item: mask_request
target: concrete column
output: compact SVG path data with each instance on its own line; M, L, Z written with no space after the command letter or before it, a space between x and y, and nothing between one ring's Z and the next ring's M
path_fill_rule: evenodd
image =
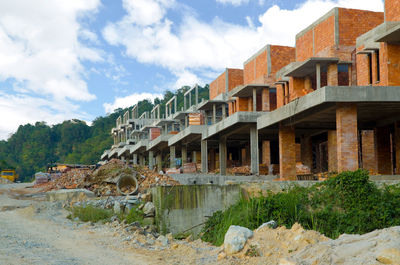
M262 91L262 111L270 111L270 101L269 90L268 88L264 88ZM277 86L277 95L278 93L278 88L280 92L280 94L282 94L281 85L279 86Z
M215 150L216 149L212 148L210 150L210 170L215 170L216 166Z
M168 134L168 126L166 123L164 126L164 133L165 135Z
M201 163L202 173L208 173L208 152L207 140L202 140L201 143Z
M165 115L167 119L168 113L168 105L165 105Z
M174 113L177 113L178 109L177 111L177 98L175 98L174 103Z
M363 130L361 133L361 146L362 164L362 168L369 171L371 175L372 174L376 174L377 172L377 167L375 143L375 134L374 130Z
M176 147L174 146L170 146L170 168L175 168L176 166L176 160L175 162L176 154Z
M186 96L184 96L184 110L188 109L187 108L186 100Z
M162 118L161 117L160 111L160 107L158 107L157 110L158 115L158 119Z
M212 119L213 117L212 121L214 125L216 122L216 106L217 105L213 104L213 116Z
M148 162L150 171L151 169L152 171L154 167L153 163L154 163L153 159L154 159L153 151L149 151L149 160Z
M186 116L185 119L185 128L189 127L188 126L188 116Z
M181 149L182 157L182 164L188 163L187 162L187 146L183 145Z
M316 66L316 85L317 89L321 88L321 67L320 63L317 63Z
M338 103L336 107L336 117L337 139L337 160L338 172L349 171L357 170L359 168L358 161L358 139L357 116L357 105L353 103Z
M192 161L193 163L197 163L197 153L198 152L194 151L192 153Z
M138 155L137 154L133 154L133 164L136 165L138 164Z
M338 66L335 62L334 64L330 64L328 65L327 74L327 85L330 86L338 86Z
M189 93L188 97L189 95L189 106L190 108L192 104L191 101L191 93Z
M198 101L198 87L196 84L195 93L195 103L197 109Z
M250 146L251 152L250 150L251 156L251 173L254 175L258 175L259 173L259 157L258 138L258 131L256 125L250 128Z
M253 88L253 111L257 111L257 89L255 88Z
M156 158L157 166L157 171L161 171L162 169L162 154L160 153L161 154L157 154Z
M301 140L301 158L303 165L307 166L311 171L313 168L313 161L312 146L312 142L311 137L302 137Z
M328 171L331 172L337 172L337 133L335 130L331 130L329 131L328 132Z
M226 117L226 106L224 105L222 105L222 116L224 120Z
M270 141L262 141L262 164L269 166L270 166L271 162L270 151L271 153L270 146Z
M293 127L280 125L279 128L279 147L280 169L280 174L281 180L296 180L296 152L295 135L295 131Z
M377 155L377 163L378 173L380 174L384 174L388 175L392 174L391 150L390 132L390 129L387 125L386 127L379 127L376 129L376 133Z
M226 175L227 156L227 150L226 137L220 137L219 146L219 157L220 171L220 175Z

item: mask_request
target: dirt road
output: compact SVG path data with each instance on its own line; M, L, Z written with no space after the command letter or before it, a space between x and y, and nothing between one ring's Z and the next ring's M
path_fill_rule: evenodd
M42 196L31 196L36 190L24 189L26 184L14 184L10 185L0 185L0 264L92 264L160 264L156 255L149 256L138 251L123 249L113 236L112 231L108 231L103 228L95 228L85 224L77 225L66 219L67 212L59 205L50 204L44 201ZM103 229L100 234L96 229Z

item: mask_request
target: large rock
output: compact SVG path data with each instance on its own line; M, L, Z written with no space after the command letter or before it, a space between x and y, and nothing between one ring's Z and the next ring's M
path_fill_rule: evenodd
M143 212L146 217L154 217L155 215L155 207L153 203L151 202L147 202L143 208Z
M95 194L91 191L84 189L61 189L63 190L50 191L46 193L46 196L47 200L52 201L83 201L89 198L91 198L95 197Z
M253 232L247 228L239 226L231 225L225 235L224 242L224 249L227 254L234 254L242 250L245 245L247 241L247 239L251 238L253 236Z

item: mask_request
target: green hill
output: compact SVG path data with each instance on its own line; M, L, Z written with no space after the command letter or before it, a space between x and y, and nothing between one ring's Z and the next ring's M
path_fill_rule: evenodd
M123 109L117 109L113 113L103 117L97 117L89 127L84 121L74 119L50 126L43 122L38 122L33 125L29 124L19 126L18 130L5 141L0 141L0 170L6 168L15 168L20 176L20 181L26 181L31 180L35 172L45 170L48 164L59 162L60 163L66 163L93 164L99 161L101 154L112 145L111 129L115 126L115 122L118 116L122 115L127 110L131 108ZM188 87L183 87L174 93L167 91L162 99L155 99L154 104L148 100L139 101L139 115L146 111L150 111L156 105L161 103L161 113L163 114L166 102L176 94L178 98L178 109L183 108L183 93L187 91ZM203 98L208 99L208 85L199 88L199 99Z

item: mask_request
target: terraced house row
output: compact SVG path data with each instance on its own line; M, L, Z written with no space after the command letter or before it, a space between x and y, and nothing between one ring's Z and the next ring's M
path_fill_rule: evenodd
M182 166L184 172L194 172L192 164L197 164L202 173L215 172L225 176L230 168L248 165L253 175L279 175L281 180L294 180L303 175L325 172L338 172L362 168L376 174L400 174L400 0L385 0L385 13L341 8L335 8L296 35L296 47L290 47L268 44L246 61L241 69L227 69L210 84L210 100L199 102L195 86L185 93L185 108L177 111L177 99L173 98L166 104L165 115L161 116L160 106L156 106L151 112L138 116L137 106L118 119L116 126L112 131L115 145L103 153L102 160L121 158L134 163L147 164L160 170L165 166L178 174L177 168Z

